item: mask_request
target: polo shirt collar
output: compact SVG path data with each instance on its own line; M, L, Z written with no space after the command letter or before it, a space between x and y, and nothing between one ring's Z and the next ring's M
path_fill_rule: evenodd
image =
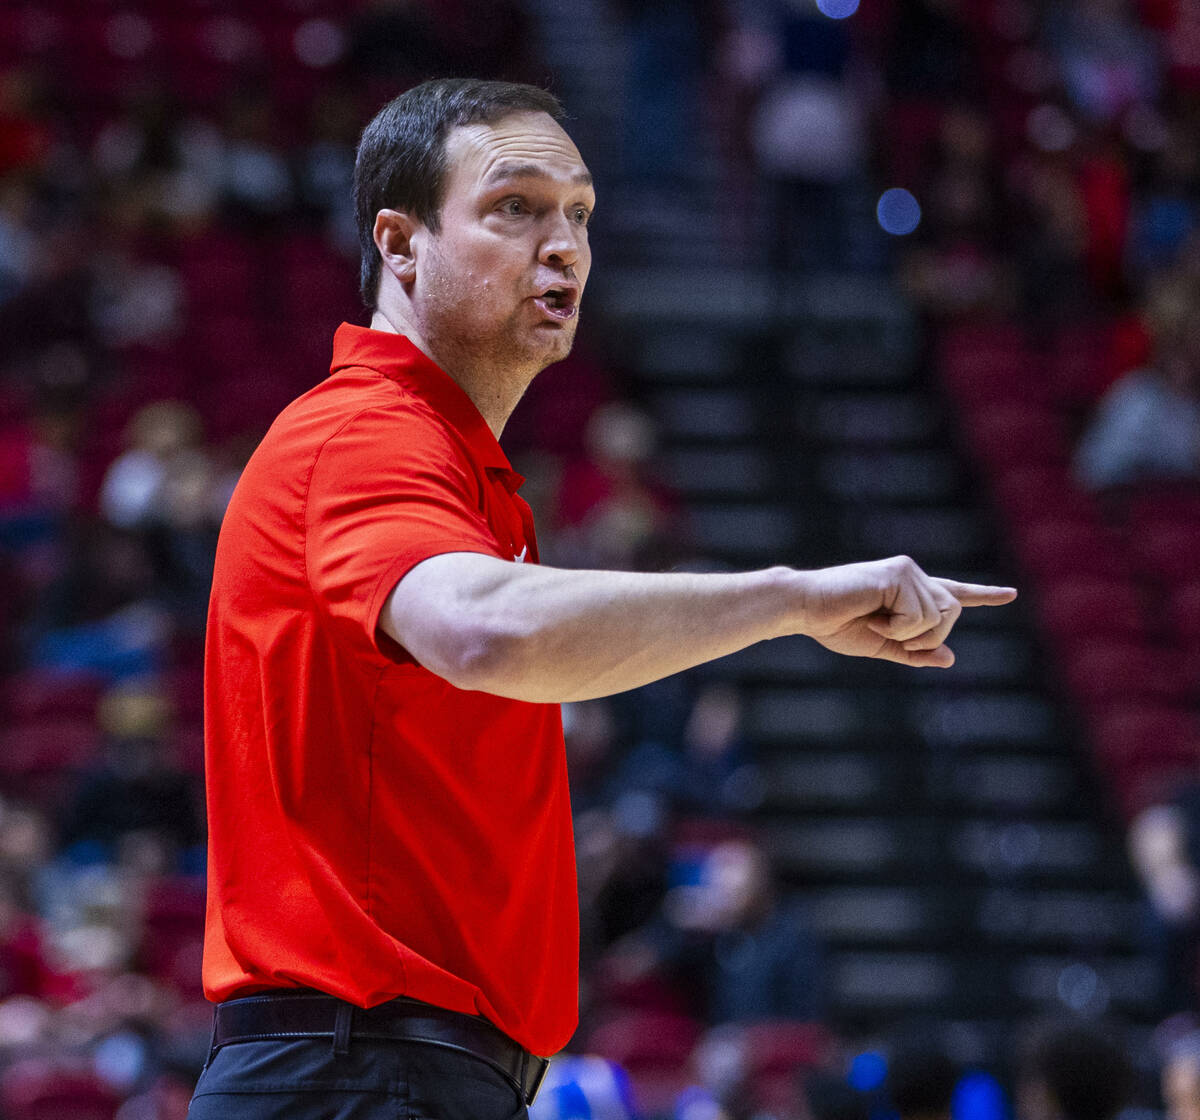
M463 437L482 466L499 474L510 490L514 491L524 480L513 468L490 428L466 392L443 370L405 336L343 322L334 335L331 373L350 367L364 367L375 370L404 387L415 396L425 401Z

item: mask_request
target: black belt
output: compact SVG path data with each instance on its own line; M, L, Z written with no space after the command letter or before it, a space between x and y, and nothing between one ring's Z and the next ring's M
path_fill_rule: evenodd
M483 1018L448 1010L416 1000L398 998L366 1010L322 993L289 989L227 1001L215 1007L212 1048L242 1042L304 1038L329 1038L336 1053L348 1052L350 1039L399 1040L422 1043L467 1053L489 1064L511 1082L528 1104L532 1104L550 1063L549 1059L533 1055Z

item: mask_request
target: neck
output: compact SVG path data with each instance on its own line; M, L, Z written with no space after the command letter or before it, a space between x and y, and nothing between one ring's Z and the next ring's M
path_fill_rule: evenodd
M522 372L491 365L463 352L462 348L427 336L395 311L387 313L377 308L373 313L370 328L402 335L445 372L463 389L498 439L517 404L537 370L527 376Z

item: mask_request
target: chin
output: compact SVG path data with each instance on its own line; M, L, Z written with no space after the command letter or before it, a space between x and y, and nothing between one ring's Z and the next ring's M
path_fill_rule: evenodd
M572 349L575 335L574 329L568 330L562 329L549 338L539 339L540 345L536 347L536 358L540 363L542 368L566 357Z

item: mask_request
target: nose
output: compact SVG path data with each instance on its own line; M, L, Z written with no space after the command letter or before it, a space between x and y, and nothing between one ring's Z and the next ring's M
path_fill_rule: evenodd
M552 220L539 247L539 261L552 267L563 268L573 268L578 264L582 250L581 243L586 236L586 229L578 224L571 222L566 215L561 214Z

